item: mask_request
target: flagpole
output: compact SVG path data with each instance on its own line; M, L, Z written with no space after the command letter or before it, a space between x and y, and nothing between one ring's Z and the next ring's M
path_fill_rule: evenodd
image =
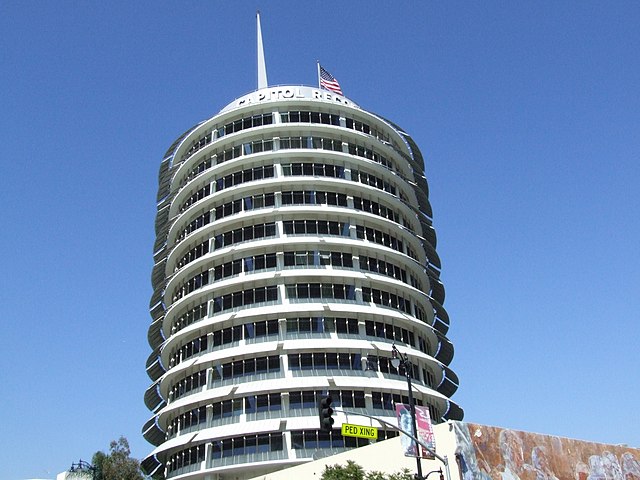
M317 60L317 67L318 83L318 87L319 89L323 88L321 86L320 67L319 60Z

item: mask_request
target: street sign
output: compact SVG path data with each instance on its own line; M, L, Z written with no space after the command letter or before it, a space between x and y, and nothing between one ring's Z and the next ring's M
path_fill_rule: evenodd
M415 406L415 416L417 436L420 440L432 449L429 451L423 447L420 447L420 457L428 459L435 458L432 453L435 449L435 438L433 432L429 411L427 407L419 406ZM409 432L413 431L412 424L411 406L396 403L396 411L399 429ZM416 443L409 435L401 434L401 445L404 452L405 456L418 456Z
M361 438L378 439L378 431L376 427L370 427L351 424L347 424L343 423L342 426L341 432L343 436L357 437Z

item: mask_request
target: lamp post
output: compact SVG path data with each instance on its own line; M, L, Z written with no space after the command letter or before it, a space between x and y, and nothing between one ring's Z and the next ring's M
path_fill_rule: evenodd
M405 374L407 380L412 427L413 437L418 438L417 432L415 408L412 390L411 373L413 369L413 365L406 355L399 352L394 343L391 350L392 355L391 364L397 371L400 366L404 366ZM420 449L418 444L415 445L416 451L417 473L417 480L423 480L420 456Z
M87 471L91 472L92 479L95 479L96 473L96 467L88 462L84 461L81 458L78 463L72 463L71 467L69 472L74 473L82 473Z
M440 475L440 480L444 480L444 476L441 468L438 470L434 470L428 473L424 476L424 479L427 480L430 475L434 473L439 473Z

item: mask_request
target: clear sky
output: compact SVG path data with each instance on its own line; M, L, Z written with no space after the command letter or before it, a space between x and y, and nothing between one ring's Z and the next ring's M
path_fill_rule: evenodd
M129 439L134 456L142 458L152 450L139 432L150 415L145 406L148 312L158 166L165 151L179 134L256 87L255 11L261 9L269 84L317 84L316 59L338 78L346 95L359 105L398 123L414 137L424 154L451 323L450 336L457 349L452 365L462 382L455 397L469 421L602 442L640 446L640 227L640 3L633 1L349 1L120 1L108 2L0 0L0 250L2 261L0 360L0 479L50 478L124 434Z

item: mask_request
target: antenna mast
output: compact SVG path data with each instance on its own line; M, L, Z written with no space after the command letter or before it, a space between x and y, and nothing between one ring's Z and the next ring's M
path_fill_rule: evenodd
M266 88L268 85L264 52L260 20L260 13L258 10L256 15L257 21L257 68L258 80L257 85L258 89Z

